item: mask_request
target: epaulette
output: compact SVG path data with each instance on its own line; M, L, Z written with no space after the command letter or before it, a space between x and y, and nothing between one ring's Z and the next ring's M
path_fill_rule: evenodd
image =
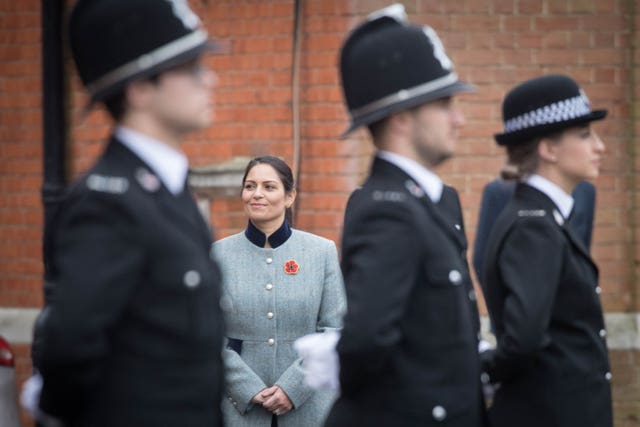
M546 215L546 211L541 209L536 209L538 210L519 210L517 213L519 217L543 217Z
M101 175L99 174L92 174L87 177L86 182L87 188L93 191L114 194L123 194L129 189L129 182L127 178L123 177Z
M405 201L407 197L405 193L400 192L396 191L373 191L372 196L373 201L379 201L398 202L400 203Z

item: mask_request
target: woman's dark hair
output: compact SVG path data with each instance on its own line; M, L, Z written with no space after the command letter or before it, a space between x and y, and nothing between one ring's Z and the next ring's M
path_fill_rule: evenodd
M522 143L509 145L506 147L507 157L507 164L501 171L501 178L509 180L521 180L534 173L538 167L539 162L538 147L542 140L547 139L554 141L559 140L563 132L562 131L552 134L534 138Z
M282 160L274 156L261 156L253 158L247 165L242 180L243 187L248 174L252 168L259 164L266 164L272 167L277 173L284 188L286 194L291 193L295 188L293 174L290 167ZM285 215L286 220L291 224L292 222L292 209L287 207Z

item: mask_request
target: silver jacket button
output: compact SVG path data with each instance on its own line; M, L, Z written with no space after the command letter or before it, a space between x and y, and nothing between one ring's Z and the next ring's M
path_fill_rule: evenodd
M454 285L458 285L462 283L462 277L461 273L457 270L451 270L449 273L448 278L450 282Z
M437 421L442 421L446 418L447 414L445 408L439 405L435 406L432 410L432 414L433 418Z
M267 341L268 345L273 346L275 343L275 339L271 338L270 337Z
M611 381L612 378L612 374L610 372L606 372L605 377L605 378L607 381Z
M266 285L265 288L265 289L269 291L273 289L273 285L270 283Z
M273 262L272 258L267 258L266 261L267 264L271 264Z
M201 277L198 271L192 270L186 272L183 278L183 282L186 287L191 288L195 288L200 285L201 281Z
M274 313L272 312L268 312L267 314L267 318L269 319L273 319L274 315Z

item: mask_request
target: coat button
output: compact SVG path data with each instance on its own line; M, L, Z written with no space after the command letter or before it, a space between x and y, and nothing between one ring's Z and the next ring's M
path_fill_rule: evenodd
M605 377L605 378L607 381L611 381L612 378L612 374L610 372L606 372Z
M605 329L601 329L599 332L599 336L602 338L605 338L607 334L606 330Z
M597 295L601 294L601 290L602 291L600 286L597 286L595 289L596 294L599 294Z
M476 301L476 295L474 291L475 290L470 290L468 294L468 296L469 300L474 301Z
M266 258L266 262L267 264L271 264L273 262L272 258Z
M490 382L490 377L488 373L484 372L483 372L480 377L482 385L483 384L489 384Z
M432 410L432 414L433 418L437 421L442 421L446 418L447 414L445 408L439 405L435 406Z
M268 312L267 314L267 318L270 319L272 319L274 317L274 313L272 312Z
M460 224L454 224L454 226L456 229L457 230L461 230L461 228Z
M186 287L190 288L194 288L200 285L201 279L200 273L194 270L191 270L186 272L183 278L183 282Z
M267 341L268 345L273 346L275 343L275 339L271 338L270 337Z
M448 278L450 282L454 285L460 285L462 281L462 277L461 273L457 270L451 270L449 273Z
M265 289L269 291L273 289L273 285L269 283L269 285L268 283L265 287Z

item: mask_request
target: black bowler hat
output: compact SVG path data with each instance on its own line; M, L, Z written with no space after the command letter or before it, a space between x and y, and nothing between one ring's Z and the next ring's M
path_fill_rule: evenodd
M603 119L607 114L607 110L591 110L590 102L578 85L572 78L562 75L548 75L526 81L512 89L505 97L502 108L503 112L504 129L503 133L494 135L498 145L509 145L526 142L536 137L542 137L569 127L597 120Z
M457 93L473 91L474 87L459 80L453 69L453 64L446 54L439 38L433 29L409 24L402 4L395 4L371 14L364 23L354 29L347 38L342 48L340 62L343 91L352 121L343 136L360 126L376 122L396 112L420 105L426 102L450 96Z
M214 48L198 17L189 7L186 0L79 0L71 13L69 24L69 34L71 49L80 77L90 94L92 103L106 98L122 90L126 84L134 80L152 76L173 66L179 65L196 58L206 50Z

